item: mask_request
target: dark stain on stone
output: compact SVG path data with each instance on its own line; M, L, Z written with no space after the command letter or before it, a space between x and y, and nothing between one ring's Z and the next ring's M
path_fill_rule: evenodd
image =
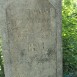
M30 58L31 60L31 64L34 60L38 60L38 55L37 54L35 55L34 56Z
M51 57L52 54L53 56L54 51L54 49L53 51L50 47L47 51L47 54L40 55L42 56L38 58L37 59L38 63L42 63L50 61Z
M52 59L46 54L41 54L43 55L39 54L41 55L36 54L36 55L30 58L31 60L31 64L33 61L37 61L37 63L43 63L48 62Z
M49 60L49 58L41 58L43 59L39 59L38 62L38 63L42 63L50 61Z
M52 54L52 49L48 49L47 54L49 58Z
M43 54L43 55L40 56L42 57L37 58L38 63L42 63L50 61L50 57L47 56L47 54Z
M25 49L21 50L21 53L20 54L22 58L25 54L23 53L25 53Z
M35 48L32 49L35 51Z
M50 77L51 77L51 75L47 76Z
M44 48L44 41L43 43L43 50Z

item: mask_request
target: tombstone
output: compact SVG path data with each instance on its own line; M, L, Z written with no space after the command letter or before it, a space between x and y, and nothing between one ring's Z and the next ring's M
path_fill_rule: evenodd
M1 0L1 8L2 12L0 15L1 17L2 15L2 20L0 17L0 21L2 22L1 26L3 42L3 49L4 63L5 77L62 77L62 55L61 38L61 0L5 0Z

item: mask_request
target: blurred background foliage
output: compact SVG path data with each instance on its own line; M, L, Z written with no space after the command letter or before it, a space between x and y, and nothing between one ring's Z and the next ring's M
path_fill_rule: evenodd
M0 77L5 77L4 72L4 66L3 62L2 49L2 40L0 36Z
M63 0L62 3L62 32L63 46L63 65L64 77L77 77L77 0ZM0 39L0 77L4 77L4 68L3 61L2 50L1 43L2 45L1 36Z
M65 77L77 77L76 73L77 75L77 0L63 0L62 5L62 32L63 46L63 69Z

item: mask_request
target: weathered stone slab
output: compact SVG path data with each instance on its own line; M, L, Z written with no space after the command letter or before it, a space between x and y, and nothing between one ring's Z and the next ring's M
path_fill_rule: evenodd
M62 58L60 55L61 55L61 38L59 33L60 32L59 27L56 27L60 25L61 24L57 25L59 21L61 21L59 17L56 15L58 15L57 11L57 7L53 5L58 2L55 0L56 1L51 0L19 0L15 1L11 0L13 1L7 1L6 4L6 8L4 9L5 13L4 17L5 25L2 29L6 31L3 31L3 39L4 43L3 50L5 65L5 73L6 77L61 77L62 74L58 76L58 73L61 73L62 70L60 69L57 69L59 66L57 62L60 61L61 64L61 60L60 58ZM57 51L57 49L60 50L60 51ZM59 58L58 56L60 56L61 57ZM52 5L52 1L53 1L53 3ZM58 45L57 43L58 41ZM59 48L58 46L59 44ZM59 67L61 68L61 66ZM57 20L58 18L58 21ZM59 32L58 31L59 29ZM58 33L58 36L57 35Z

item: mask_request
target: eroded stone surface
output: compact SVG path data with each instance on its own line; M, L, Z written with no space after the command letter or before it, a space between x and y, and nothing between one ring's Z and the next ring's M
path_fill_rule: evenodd
M5 68L6 73L6 77L57 77L57 45L56 47L57 39L57 33L56 16L56 10L54 6L54 5L50 4L53 3L48 0L20 0L18 1L9 1L7 2L5 11L6 17L6 27L4 27L5 32L4 33L5 35L3 36L5 43L4 50ZM55 3L55 2L56 1L52 2Z

